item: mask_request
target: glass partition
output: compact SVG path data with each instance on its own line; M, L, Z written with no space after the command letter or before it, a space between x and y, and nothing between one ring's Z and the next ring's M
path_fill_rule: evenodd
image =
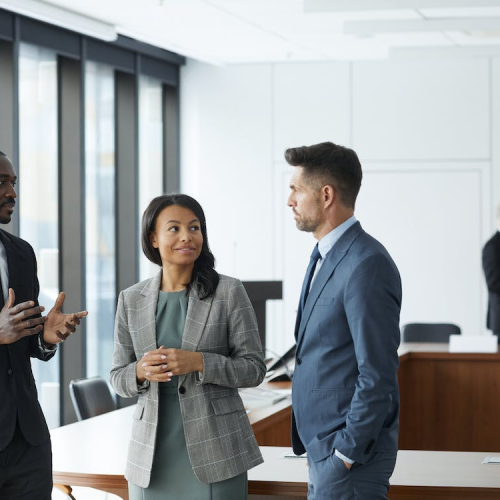
M32 245L37 259L40 287L39 302L49 311L52 307L59 292L58 179L58 132L57 83L57 57L55 52L35 46L22 43L20 47L19 63L19 165L14 165L20 177L18 185L20 224L20 236ZM57 353L55 358L46 363L33 358L32 365L33 373L36 380L41 404L50 428L56 427L60 425L59 406L59 362Z
M162 83L157 79L141 75L139 87L139 193L139 235L141 230L142 214L151 200L163 192L163 119L162 115L163 103L162 95L163 91ZM160 268L150 262L143 254L139 236L139 244L140 280L153 276Z
M89 62L85 68L85 211L86 269L86 307L89 312L87 319L87 377L98 375L108 381L112 361L113 345L113 331L116 299L115 216L115 105L114 69L105 65Z

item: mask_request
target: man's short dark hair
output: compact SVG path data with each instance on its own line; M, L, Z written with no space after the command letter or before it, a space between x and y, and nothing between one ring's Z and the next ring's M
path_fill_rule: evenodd
M342 203L348 207L354 209L355 203L362 182L362 169L357 154L352 149L329 142L325 142L314 145L290 148L285 151L285 159L292 166L304 167L304 180L314 189L320 189L326 185L331 185L339 196Z

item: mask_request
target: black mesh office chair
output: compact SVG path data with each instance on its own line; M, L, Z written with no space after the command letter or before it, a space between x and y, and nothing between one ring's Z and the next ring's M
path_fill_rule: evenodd
M79 421L106 413L116 409L116 404L108 385L105 380L99 377L90 377L92 378L74 380L70 381L69 386L70 395L72 400L77 417Z
M401 341L404 342L419 342L448 343L450 335L455 334L461 334L461 330L460 327L454 324L446 323L410 323L402 326Z

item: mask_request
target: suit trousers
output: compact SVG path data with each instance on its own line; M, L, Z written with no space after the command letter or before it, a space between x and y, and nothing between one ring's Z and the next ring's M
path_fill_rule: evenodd
M50 439L37 446L31 445L26 441L17 423L13 438L6 448L0 451L0 500L50 500L52 491L52 456Z
M308 500L388 500L389 480L395 467L397 452L381 453L374 453L368 462L364 464L354 463L351 469L347 468L343 461L333 453L329 456L318 462L309 461L309 471Z

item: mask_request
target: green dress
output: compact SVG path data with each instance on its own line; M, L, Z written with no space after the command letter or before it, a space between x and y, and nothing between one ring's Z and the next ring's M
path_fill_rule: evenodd
M142 488L129 482L129 500L245 500L247 496L247 474L245 473L221 482L206 484L199 481L194 474L188 457L177 390L177 377L172 377L172 381L159 384L159 417L151 480L148 488ZM159 292L156 319L157 346L163 345L167 348L181 348L182 340L187 309L187 297L185 290L178 292Z

